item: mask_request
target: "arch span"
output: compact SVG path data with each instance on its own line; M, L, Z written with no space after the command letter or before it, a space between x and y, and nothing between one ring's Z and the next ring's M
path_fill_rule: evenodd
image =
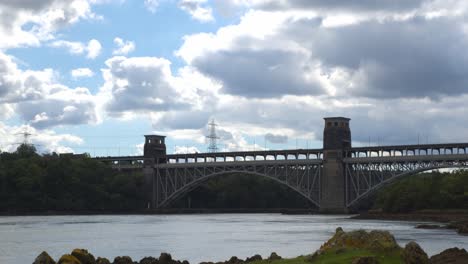
M394 182L408 177L414 176L422 172L440 169L468 169L468 164L464 163L462 164L447 164L435 165L424 167L419 168L408 171L404 171L393 175L376 184L361 194L357 196L354 200L347 202L347 208L355 208L364 200L378 192L378 191Z
M313 176L315 177L310 177L305 181L299 181L299 177L292 175L271 175L266 173L262 173L254 171L236 170L229 170L211 173L204 175L200 175L182 185L171 193L167 193L167 197L163 197L162 201L158 204L157 208L165 208L175 201L210 179L217 177L221 177L225 175L238 174L242 174L257 177L265 177L285 186L286 186L293 191L299 194L317 207L319 207L319 173L319 169Z

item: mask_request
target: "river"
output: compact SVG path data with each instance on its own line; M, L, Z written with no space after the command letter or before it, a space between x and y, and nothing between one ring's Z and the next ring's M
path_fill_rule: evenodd
M170 252L175 259L187 259L192 263L227 260L233 255L243 258L257 254L267 257L273 250L283 257L292 257L311 253L333 235L335 228L341 226L346 231L358 229L372 229L389 230L394 234L399 244L403 245L411 240L415 240L431 255L438 253L444 249L452 247L468 248L468 237L457 235L454 230L426 230L413 228L418 222L385 221L373 220L351 220L344 216L320 215L243 214L205 214L201 215L113 215L91 216L28 216L0 217L0 264L17 264L32 263L35 257L45 249L56 261L60 255L71 252L73 248L86 248L96 256L107 257L112 261L115 256L127 255L138 261L145 256L158 256L162 252Z

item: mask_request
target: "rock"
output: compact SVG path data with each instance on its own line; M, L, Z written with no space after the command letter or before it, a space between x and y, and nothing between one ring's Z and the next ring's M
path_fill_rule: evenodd
M243 262L243 260L239 259L235 256L233 256L226 262L224 263L231 264L238 264Z
M109 260L106 258L104 258L98 257L96 261L96 264L111 264Z
M245 262L249 262L260 261L262 260L262 257L259 255L257 254L251 257L246 259Z
M402 253L402 257L404 261L405 264L428 264L429 260L427 255L424 251L416 242L412 241L407 244L406 245Z
M119 257L116 257L114 260L113 264L134 264L134 263L130 257L128 256L123 256Z
M38 255L33 263L34 264L56 264L56 262L51 258L47 252L43 251L40 255Z
M414 228L423 229L436 229L443 228L439 225L429 224L422 224L418 225Z
M159 259L159 263L162 264L170 264L172 261L172 256L168 253L161 253Z
M278 255L277 254L276 252L272 252L269 257L268 260L272 261L274 260L278 260L282 259L282 257Z
M442 252L431 257L429 261L430 264L464 264L468 263L468 252L464 249L455 248L452 248L445 250Z
M57 263L58 264L82 264L75 256L67 254L66 254L62 256Z
M351 264L379 264L379 262L375 257L371 256L368 256L364 257L359 257L353 260Z
M349 232L345 232L340 227L336 229L335 235L321 246L317 253L319 255L324 252L332 251L334 252L339 251L345 249L364 249L368 250L389 251L400 249L393 236L387 231L380 231L376 230L368 232L363 230L358 230Z
M464 235L468 235L468 223L464 222L466 223L461 223L458 227L457 233L458 232L460 234Z
M182 261L182 264L188 264L190 263L186 260Z
M78 259L82 264L96 264L96 262L95 257L86 250L84 249L74 249L71 254L72 255Z
M139 263L140 264L159 264L159 263L158 259L157 259L153 257L146 257L142 259L141 259Z

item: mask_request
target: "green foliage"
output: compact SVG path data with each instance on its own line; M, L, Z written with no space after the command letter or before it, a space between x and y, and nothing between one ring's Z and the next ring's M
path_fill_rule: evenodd
M309 256L300 256L295 258L270 261L271 260L265 260L252 262L251 264L316 264L335 264L352 263L353 260L359 257L373 256L376 257L381 264L400 264L404 263L401 257L399 252L383 253L377 252L373 252L366 250L354 249L356 250L348 250L343 252L337 253L333 252L327 253L321 255L316 258L312 258Z
M113 170L103 163L90 159L88 155L80 156L66 155L60 156L54 153L41 156L37 154L34 149L27 145L21 145L15 153L0 153L0 212L32 212L55 211L95 211L104 210L108 211L135 210L145 208L146 202L143 190L143 177L141 173L131 173L123 174Z
M468 170L457 170L450 172L439 172L423 173L417 176L408 178L398 181L387 187L378 193L374 206L376 208L380 208L387 212L407 212L425 209L468 209Z

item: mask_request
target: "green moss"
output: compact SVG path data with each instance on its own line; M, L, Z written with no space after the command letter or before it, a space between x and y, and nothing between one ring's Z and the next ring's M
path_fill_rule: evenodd
M377 253L367 250L359 250L355 249L351 250L341 251L337 253L335 252L328 252L316 257L312 258L312 256L300 256L295 258L276 260L272 261L266 260L252 262L251 264L340 264L351 263L356 257L372 256L376 257L381 264L404 264L399 251L395 251L390 253Z
M64 254L60 259L57 264L82 264L75 256L67 254Z

